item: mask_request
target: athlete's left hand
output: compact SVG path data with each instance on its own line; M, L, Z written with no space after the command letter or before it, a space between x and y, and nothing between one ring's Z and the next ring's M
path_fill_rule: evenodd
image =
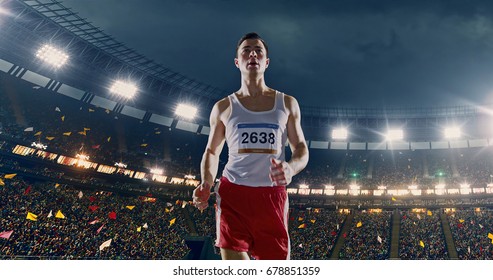
M294 172L292 168L287 162L278 160L271 158L270 161L271 161L270 172L270 178L274 185L279 186L286 186L290 184L292 180L293 174Z

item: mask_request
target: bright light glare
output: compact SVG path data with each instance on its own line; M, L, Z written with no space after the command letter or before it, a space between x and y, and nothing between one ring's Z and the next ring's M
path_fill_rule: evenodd
M417 186L415 185L412 185L408 186L408 189L412 190L416 190L417 188Z
M110 92L124 97L129 99L134 97L133 96L137 93L137 88L134 83L129 83L122 81L118 80L117 82L116 80L110 89Z
M301 189L307 189L310 187L306 184L300 184L299 187Z
M127 165L121 162L116 162L114 165L121 168L127 168Z
M32 142L31 146L36 148L39 149L46 150L47 147L48 146L41 143Z
M349 187L350 190L359 190L360 188L360 186L355 184L351 184Z
M435 186L435 189L444 189L445 188L445 184L439 184Z
M45 45L39 49L36 54L37 57L46 62L58 68L65 64L69 58L68 55L64 52L60 50L49 45Z
M150 170L151 173L157 175L162 175L164 171L162 170L164 169L154 168Z
M340 129L336 129L332 130L332 138L334 139L343 140L347 139L348 135L348 133L347 129L343 128L338 128Z
M9 14L7 10L4 8L0 6L0 14L7 14L8 15ZM3 2L0 0L0 4Z
M82 154L76 154L76 158L78 158L85 161L89 160L90 157L88 155Z
M386 140L389 141L402 140L403 138L403 130L399 129L397 130L389 130L386 136Z
M328 190L333 190L336 188L332 185L325 185L325 189Z
M459 138L461 135L461 131L459 127L453 126L455 127L450 127L445 129L444 132L445 138L448 139Z
M176 115L189 119L191 119L195 118L197 112L197 108L193 106L184 104L179 104L176 109L175 112Z

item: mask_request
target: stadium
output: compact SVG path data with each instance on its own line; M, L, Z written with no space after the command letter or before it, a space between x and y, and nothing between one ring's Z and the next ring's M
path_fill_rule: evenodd
M220 259L217 248L213 247L216 232L214 202L202 213L191 205L192 190L200 183L199 165L209 132L208 114L216 101L230 93L219 88L201 83L171 70L117 41L55 0L5 0L1 4L0 30L0 259L155 260ZM484 260L493 258L493 153L490 142L493 137L491 113L486 107L465 105L406 108L327 108L301 106L303 127L310 149L310 163L289 185L291 260L390 260ZM227 151L222 151L219 175L227 159Z

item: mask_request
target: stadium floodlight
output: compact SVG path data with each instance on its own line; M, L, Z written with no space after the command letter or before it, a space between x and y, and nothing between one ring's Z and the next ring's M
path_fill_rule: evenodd
M470 184L466 183L462 183L461 185L460 183L460 192L462 195L466 195L471 193L472 191L470 187Z
M407 187L409 188L407 189L412 190L416 190L418 188L417 185L411 185Z
M9 13L6 9L0 6L0 14L4 14L8 15ZM3 2L0 0L0 4Z
M165 172L164 171L163 169L156 168L154 168L150 170L151 173L157 175L161 175Z
M177 115L188 119L192 119L195 118L197 112L197 108L193 106L185 104L180 104L176 107L175 114Z
M403 130L401 129L393 129L388 131L386 135L386 139L387 141L391 141L402 140L404 138L403 135Z
M38 149L46 150L47 146L48 145L41 144L43 143L32 142L31 147L34 147Z
M325 189L328 190L333 190L336 188L332 185L325 185Z
M360 188L360 186L355 184L351 184L350 186L349 184L349 189L352 190L359 190Z
M67 61L69 57L66 53L52 46L48 45L44 45L36 52L36 56L42 60L58 68L65 64Z
M90 157L88 155L80 154L76 154L76 158L80 158L78 159L85 161L89 160Z
M111 93L119 95L125 98L129 99L133 98L137 91L138 90L135 84L128 82L118 80L113 83L113 84L110 89Z
M445 184L437 184L435 187L435 189L444 189L445 188Z
M385 186L381 185L376 188L379 190L385 190L388 188Z
M444 133L445 138L448 139L460 138L461 136L461 131L459 127L455 126L451 127L445 128Z
M121 162L116 162L114 165L120 168L127 168L127 165Z
M337 129L333 129L332 132L332 139L339 140L343 140L347 139L348 135L348 130L345 128L341 128Z
M184 176L185 179L189 179L194 180L196 179L196 176L194 175L188 174Z

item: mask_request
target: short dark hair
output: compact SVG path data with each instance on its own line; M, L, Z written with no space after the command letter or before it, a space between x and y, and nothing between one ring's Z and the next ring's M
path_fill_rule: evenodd
M248 39L256 39L260 40L263 44L266 51L266 54L268 54L268 47L266 43L258 34L254 32L251 32L246 34L241 37L237 44L236 51L236 57L239 47L243 42L244 41Z

